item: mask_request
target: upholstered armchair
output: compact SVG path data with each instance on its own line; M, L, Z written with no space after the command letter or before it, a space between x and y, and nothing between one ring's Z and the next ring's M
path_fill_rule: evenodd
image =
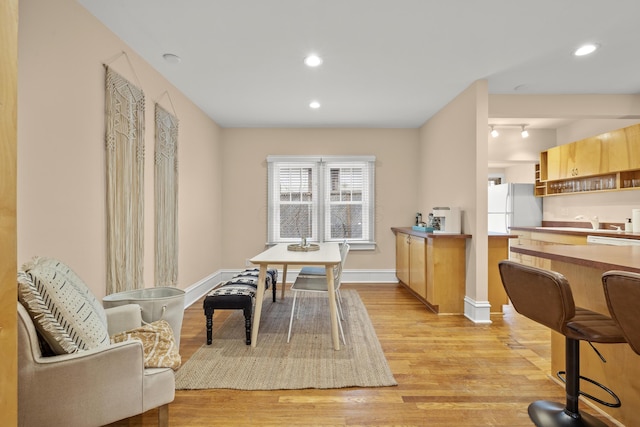
M18 406L20 426L101 426L145 412L159 406L159 425L168 426L168 405L174 398L175 389L174 374L171 368L144 368L143 345L138 341L128 341L109 345L105 348L97 348L68 354L48 356L43 355L35 326L27 310L18 301ZM139 305L132 304L106 309L109 335L139 327L142 319Z

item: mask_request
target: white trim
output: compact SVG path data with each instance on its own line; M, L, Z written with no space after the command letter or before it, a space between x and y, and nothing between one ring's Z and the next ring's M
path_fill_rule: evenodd
M192 305L205 295L219 283L223 281L229 280L236 274L244 270L245 269L225 270L220 270L206 277L184 289L185 293L185 309ZM387 270L344 270L342 278L343 283L398 283L395 269ZM288 270L287 279L287 283L292 283L298 275L299 270ZM278 270L279 278L278 286L281 286L282 270Z
M488 324L492 323L490 319L490 312L491 304L487 301L476 301L472 299L465 295L464 302L464 315L473 322L477 324Z
M376 155L267 155L267 162L346 162L351 161L372 162L376 161Z
M185 309L189 307L204 295L211 289L220 281L219 277L219 272L210 275L188 287L184 289L185 293L185 302L184 300Z
M385 270L379 269L377 270L344 270L342 274L342 283L398 283L395 269L391 269Z
M185 289L185 309L187 308L197 301L215 287L219 282L230 280L233 276L235 274L243 270L220 270L215 272L195 283Z
M359 239L346 239L351 243L361 243L360 250L375 250L375 155L345 156L333 156L267 155L268 184L267 189L267 241L271 244L296 241L303 238L316 242L332 241L330 224L325 222L333 218L332 207L353 204L361 207L362 211L361 229L362 235ZM340 170L352 168L357 169L357 187L362 187L362 200L332 200L330 196L332 184L330 172L334 168ZM291 235L292 230L287 230L286 237L281 236L282 232L280 226L282 221L294 221L299 224L288 224L301 228L312 228L307 230L298 230L295 236ZM290 196L300 193L299 197L288 200L282 200L283 183L287 183L294 188L285 191L291 191ZM292 208L309 217L301 219L294 219ZM301 195L311 196L311 201ZM349 177L349 169L344 174ZM342 176L344 172L338 172Z

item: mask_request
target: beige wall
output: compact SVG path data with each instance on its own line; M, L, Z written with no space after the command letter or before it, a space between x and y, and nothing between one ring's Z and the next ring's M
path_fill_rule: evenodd
M527 164L532 165L539 162L539 153L547 149L556 145L557 140L556 131L553 129L533 129L529 130L530 136L523 140L520 128L505 128L499 128L499 136L495 138L488 133L488 158L489 164L511 162L514 164Z
M154 265L153 166L154 140L154 103L159 100L165 109L173 111L170 99L179 119L179 287L188 286L221 268L221 210L219 201L222 196L220 176L221 146L218 126L111 32L73 0L21 0L20 5L18 115L18 263L22 264L35 255L56 257L70 265L100 298L105 294L106 259L104 113L105 63L143 89L146 101L145 146L145 251L144 278L146 287L153 286ZM117 58L122 51L127 53L131 66L124 55Z
M561 145L586 138L640 123L640 119L596 119L585 119L574 122L569 125L562 127L557 130L557 145ZM640 107L634 116L640 116Z
M491 94L489 98L489 116L493 118L519 118L526 117L584 119L619 119L632 116L638 117L640 113L640 95L588 95L584 94L570 95L503 95Z
M488 296L487 287L487 202L488 150L487 146L488 102L487 82L482 80L474 83L424 124L420 131L420 187L419 194L420 208L427 213L437 206L459 206L463 212L462 231L473 236L467 243L466 295L476 301L487 301Z
M266 239L267 205L267 178L266 159L267 155L376 155L376 235L377 247L375 251L351 251L345 269L395 269L395 241L390 226L409 226L413 224L418 206L416 199L418 184L415 178L418 174L419 164L415 154L418 148L418 131L414 129L222 129L224 162L222 166L223 186L223 225L222 238L224 245L222 264L228 268L242 268L245 264L245 260L264 250Z

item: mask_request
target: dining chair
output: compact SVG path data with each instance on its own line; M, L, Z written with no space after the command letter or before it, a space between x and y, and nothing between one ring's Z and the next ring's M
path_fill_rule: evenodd
M317 266L304 266L299 272L298 276L326 276L326 270L324 266L319 267ZM345 240L340 243L341 258L342 258L344 245L348 242Z
M297 277L319 277L326 278L326 268L323 266L303 266L299 273ZM339 244L341 257L341 263L344 264L344 261L349 250L349 245L347 245L347 241L346 239ZM341 295L338 288L336 288L338 305L340 312L341 319L344 320L341 304L342 302Z
M320 275L318 274L304 275L299 274L290 289L294 292L287 342L290 341L293 319L295 314L297 297L299 292L320 293L328 293L326 274ZM335 298L339 309L336 315L338 318L338 323L343 343L346 344L342 324L341 322L344 318L342 307L340 292L341 278L343 269L350 246L347 242L341 244L341 262L333 269Z

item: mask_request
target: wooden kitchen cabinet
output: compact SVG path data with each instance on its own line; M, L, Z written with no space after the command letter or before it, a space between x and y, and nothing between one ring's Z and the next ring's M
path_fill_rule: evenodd
M425 244L425 238L402 233L396 233L396 274L399 280L410 288L414 292L422 298L426 298Z
M509 259L509 240L515 235L499 236L493 236L490 234L488 240L488 300L491 306L491 313L499 313L503 312L503 306L508 304L509 300L503 286L498 265L501 260Z
M579 177L595 175L610 172L607 170L601 170L602 143L597 137L592 137L569 144L569 149L566 153L567 159L567 177Z
M615 191L623 189L640 188L640 183L636 175L640 172L640 123L610 132L548 149L540 153L540 169L536 176L536 196L558 195L568 193L603 191Z
M466 239L472 236L460 234L451 235L414 232L408 227L391 228L396 236L396 274L400 282L436 313L463 314L466 276Z
M602 167L609 172L616 172L636 169L640 169L640 124L599 135L598 137L601 141L603 154L602 159Z
M466 274L466 239L448 239L436 238L427 240L427 266L426 301L438 314L464 314L464 305Z
M602 144L600 140L594 137L579 141L558 146L547 150L547 180L555 180L594 175L603 173L600 169Z
M396 233L396 275L399 281L405 284L410 284L409 273L409 264L410 260L409 255L410 239L410 235L403 233Z
M561 179L560 170L560 166L561 162L560 157L560 147L554 147L540 153L540 161L541 169L540 173L541 181L551 181Z
M636 124L638 125L630 126L624 129L627 142L627 157L629 161L629 165L628 169L633 170L637 169L640 170L640 124Z

